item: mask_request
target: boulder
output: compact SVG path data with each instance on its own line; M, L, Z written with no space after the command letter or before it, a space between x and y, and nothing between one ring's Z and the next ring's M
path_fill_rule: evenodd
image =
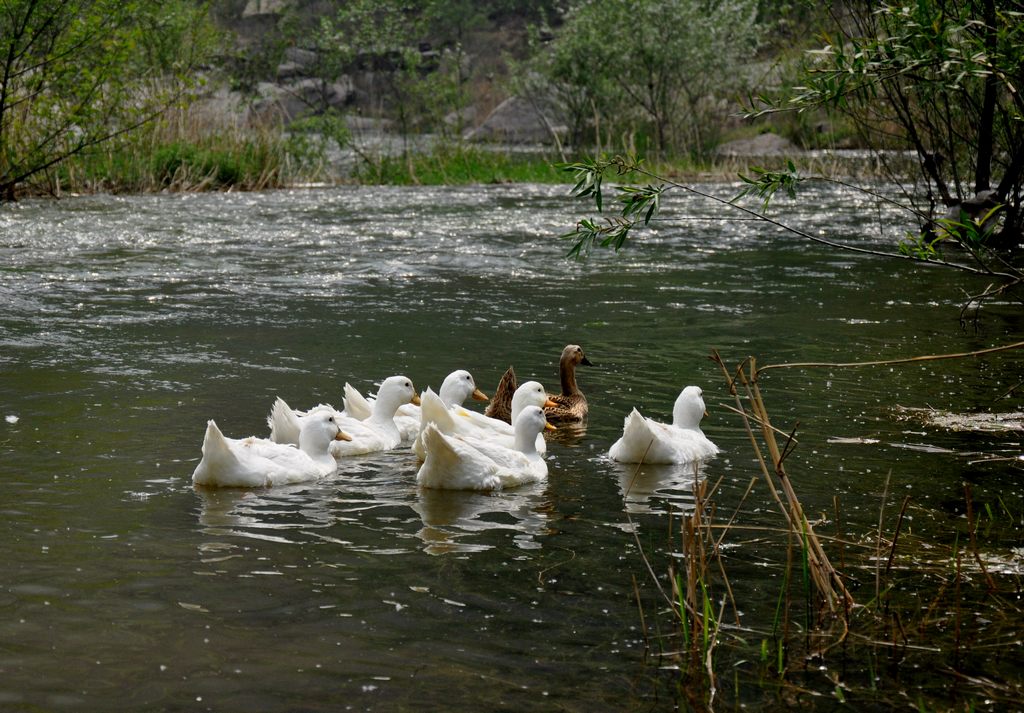
M786 138L770 132L761 134L753 138L747 139L740 139L723 143L717 148L716 153L719 157L755 157L788 155L799 153L800 149Z
M255 116L265 119L271 118L283 121L287 123L309 112L310 108L309 104L302 99L302 91L296 92L283 85L262 82L258 85L257 90L259 98L252 103L252 112Z
M282 13L286 8L287 4L287 0L248 0L242 14L242 18L263 15L274 15Z
M316 67L319 61L319 56L317 52L310 50L294 47L288 47L284 53L284 62L277 67L276 74L279 83L298 78L315 76Z
M259 98L253 105L254 115L265 117L275 115L286 123L305 116L318 113L327 107L340 109L349 105L354 95L354 88L350 78L343 77L333 84L325 84L322 80L309 78L281 84L261 83L258 88Z
M471 141L489 141L515 143L547 143L553 141L553 133L560 135L567 133L566 127L554 125L552 121L537 104L523 97L513 96L504 101L477 127L466 132L464 138Z
M477 114L476 106L471 105L448 113L443 120L446 125L450 127L462 127L470 125L476 120Z

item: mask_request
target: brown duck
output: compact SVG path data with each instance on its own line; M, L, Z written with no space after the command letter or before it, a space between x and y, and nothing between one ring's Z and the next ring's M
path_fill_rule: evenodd
M570 344L563 349L559 364L561 388L561 394L548 394L549 398L555 405L545 407L545 415L550 422L576 422L584 420L589 412L586 398L579 388L576 379L575 372L578 365L593 366L579 345ZM485 412L487 416L510 422L511 398L517 387L517 382L514 370L511 365L501 378L493 397Z

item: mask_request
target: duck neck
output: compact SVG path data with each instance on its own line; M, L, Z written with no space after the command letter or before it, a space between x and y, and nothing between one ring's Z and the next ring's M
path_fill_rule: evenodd
M560 361L560 375L562 395L567 396L579 395L581 393L577 385L575 373L576 365L569 357Z
M533 456L537 454L536 445L536 434L527 433L527 429L517 429L514 434L514 447L528 456Z
M525 406L522 398L517 398L518 394L513 397L510 410L510 424L514 424L516 421L518 416Z
M387 426L389 424L394 428L394 418L397 411L401 405L400 401L394 398L382 397L379 395L374 403L371 415L369 420L376 424Z
M699 426L703 411L694 405L681 402L677 402L673 411L673 426L683 429L694 430L700 432Z
M316 434L312 434L300 432L299 439L299 448L316 462L321 465L327 464L334 465L334 459L329 450L330 443L321 438Z

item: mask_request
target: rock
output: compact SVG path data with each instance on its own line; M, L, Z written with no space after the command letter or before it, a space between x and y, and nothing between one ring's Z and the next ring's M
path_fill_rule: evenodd
M252 111L254 115L262 119L276 119L287 123L310 111L310 105L302 99L301 92L295 92L290 87L266 82L259 84L257 88L259 98L252 103Z
M280 64L275 72L279 82L284 82L298 78L312 77L316 76L316 69L320 58L318 53L314 51L295 47L290 47L285 50L284 57L285 61Z
M259 99L253 103L253 113L261 117L276 116L286 124L296 119L321 113L328 108L343 108L350 105L355 93L352 81L348 76L344 76L334 83L328 85L319 79L308 78L280 84L262 83L258 86Z
M551 120L543 114L541 109L532 102L522 97L514 96L503 101L477 128L467 131L464 138L471 141L496 141L514 143L547 143L553 141L553 132L562 136L568 131L565 126L554 126Z
M287 0L248 0L242 14L243 18L261 15L274 15L282 13L286 8L287 4Z
M716 150L716 154L721 157L753 157L788 155L800 152L799 148L787 139L771 132L762 134L750 139L739 139L721 144Z
M346 115L345 118L346 125L353 134L367 135L382 134L387 134L395 130L395 125L393 121L389 119L351 115Z
M279 82L284 82L298 78L308 76L303 66L294 62L284 62L276 68L276 77Z
M443 120L446 125L450 127L462 127L472 124L476 119L477 115L477 111L475 106L470 105L461 109L448 113Z
M193 105L193 111L200 117L211 124L216 124L227 121L241 126L248 118L249 108L242 94L222 86L206 93Z
M316 65L319 59L319 55L316 51L295 47L289 47L285 49L284 56L286 61L294 63L306 69L308 69Z

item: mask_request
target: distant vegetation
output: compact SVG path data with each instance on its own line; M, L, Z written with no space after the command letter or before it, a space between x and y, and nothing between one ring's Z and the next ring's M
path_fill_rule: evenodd
M951 234L964 243L1011 246L1020 235L1022 221L1024 16L1010 0L925 0L900 8L859 0L821 4L756 0L460 1L434 0L355 0L314 3L175 0L167 3L5 0L0 26L0 196L87 190L132 191L260 188L318 181L417 183L562 179L549 165L604 153L642 155L668 175L714 169L722 141L773 131L800 148L856 146L876 150L883 172L901 150L916 156L916 176L893 166L890 177L902 182L923 230L905 250L928 259ZM464 137L509 95L521 97L544 117L546 146L532 153L481 149ZM382 143L359 127L380 125L393 139ZM275 11L242 16L259 5Z
M106 0L3 0L0 10L0 199L12 200L21 189L45 190L53 181L56 169L93 150L131 141L139 129L158 120L168 109L188 100L198 87L197 70L209 56L218 40L204 9L184 0L153 3Z

